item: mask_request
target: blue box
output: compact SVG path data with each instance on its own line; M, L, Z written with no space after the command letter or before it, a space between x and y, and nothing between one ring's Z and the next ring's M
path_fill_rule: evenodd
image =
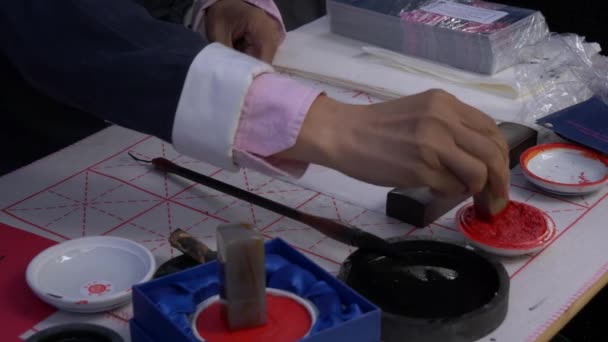
M537 120L536 123L551 130L565 138L579 144L595 150L604 154L608 154L608 105L601 97L596 95L587 100L561 110Z
M144 329L140 327L140 326L135 320L131 320L129 323L131 341L136 342L156 342L149 336L147 334Z
M362 342L380 342L381 326L381 310L342 282L327 272L278 237L266 243L265 250L267 255L271 254L278 255L292 264L299 266L312 274L319 280L325 281L340 297L343 303L350 305L355 304L359 307L361 314L353 319L347 320L340 324L309 335L301 341L306 342L328 342L339 341ZM154 301L154 295L158 296L166 291L174 291L171 285L195 279L202 279L204 275L217 274L218 264L214 261L203 265L141 284L133 288L133 307L134 317L130 322L131 335L132 342L198 342L193 336L180 327L176 321L169 318Z

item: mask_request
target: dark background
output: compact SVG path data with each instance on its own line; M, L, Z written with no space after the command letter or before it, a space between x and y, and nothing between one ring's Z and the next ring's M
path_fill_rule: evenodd
M0 124L3 129L0 133L0 146L4 147L4 155L0 160L0 175L4 174L73 143L108 126L104 122L68 106L58 103L33 89L12 69L0 53L0 78L4 86L0 92ZM604 2L600 0L563 1L559 0L505 0L500 2L511 5L539 9L545 16L552 31L562 33L573 32L586 37L588 41L599 42L603 47L608 46L608 27ZM554 342L568 341L573 342L597 342L608 341L608 336L602 329L608 315L608 290L604 289L560 334ZM326 14L323 0L275 0L283 16L288 31ZM189 0L136 0L145 6L156 17L162 20L180 22Z

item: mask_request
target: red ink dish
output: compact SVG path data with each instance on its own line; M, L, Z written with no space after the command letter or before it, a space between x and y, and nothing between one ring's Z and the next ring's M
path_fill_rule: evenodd
M538 145L528 149L520 156L520 164L526 178L532 183L545 191L559 195L579 195L591 193L604 187L608 179L608 159L599 153L577 145L562 143L551 143Z
M542 249L555 237L556 233L555 223L548 215L537 208L521 202L511 201L505 209L490 222L481 221L476 216L473 204L466 205L459 210L456 217L459 230L476 246L490 253L505 256L518 256L533 253Z
M192 320L192 330L196 338L201 341L212 342L253 341L276 341L295 342L307 336L316 321L316 311L311 303L289 292L276 289L267 289L267 323L262 326L235 331L231 331L223 314L223 303L217 295L210 298L201 303Z

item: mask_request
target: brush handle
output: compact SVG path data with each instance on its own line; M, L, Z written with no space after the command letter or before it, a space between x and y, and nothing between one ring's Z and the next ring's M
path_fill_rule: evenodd
M177 229L171 233L169 239L170 245L198 262L203 264L209 261L217 259L217 253L211 249L201 241L197 239L182 229Z
M174 174L224 193L281 215L306 224L325 235L344 244L388 255L395 255L396 252L390 243L383 239L353 226L344 224L336 221L302 212L298 210L276 202L256 194L243 190L210 177L200 174L180 166L164 158L156 158L152 160L152 165L161 171Z

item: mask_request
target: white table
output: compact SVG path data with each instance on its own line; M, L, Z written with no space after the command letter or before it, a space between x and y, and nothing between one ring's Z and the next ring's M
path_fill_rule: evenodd
M178 254L167 242L168 232L178 227L189 231L211 247L215 248L214 229L221 222L243 220L254 222L267 238L281 237L302 251L311 259L335 275L340 264L352 249L325 237L301 224L194 184L166 177L132 161L126 152L131 151L144 157L164 156L190 168L305 211L348 222L383 237L411 235L440 236L460 241L464 238L455 230L453 219L455 209L425 229L419 230L387 217L372 204L368 208L350 203L353 198L345 188L351 183L359 195L365 194L366 185L345 178L333 172L316 168L305 179L310 183L317 179L325 179L322 192L268 177L246 170L234 174L179 155L166 143L123 128L111 127L72 146L36 162L0 179L0 222L58 241L83 236L104 234L129 238L142 243L154 253L160 263ZM533 188L516 168L513 174L512 199L527 202L544 210L556 221L559 237L546 249L536 255L517 259L502 259L512 279L508 317L503 325L481 341L523 341L546 340L568 321L585 302L608 281L608 230L605 223L605 213L608 209L607 189L593 195L563 199L546 195ZM109 313L89 316L58 312L23 333L25 337L47 326L70 321L88 321L108 326L128 338L127 321L131 314L130 306ZM375 101L366 95L323 85L334 96L363 103ZM369 186L369 192L377 195L379 188ZM342 184L341 188L331 187L331 183Z

